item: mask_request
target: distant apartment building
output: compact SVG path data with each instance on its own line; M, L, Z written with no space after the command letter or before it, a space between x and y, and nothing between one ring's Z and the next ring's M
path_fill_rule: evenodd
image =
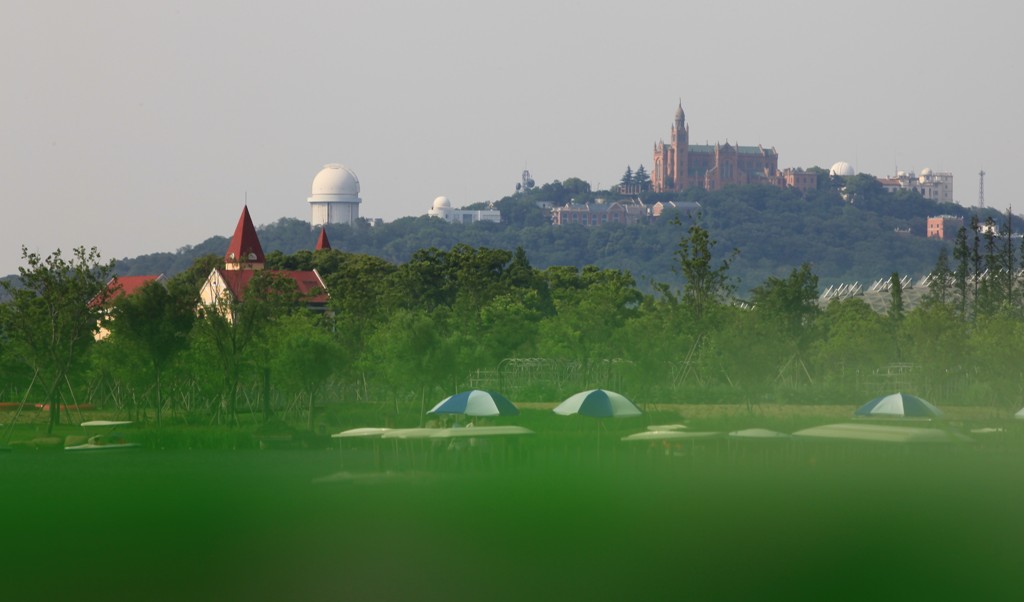
M906 190L919 193L923 198L939 202L953 203L953 174L948 172L935 172L925 167L918 176L911 172L898 171L896 176L889 176L885 178L879 178L879 181L887 192L895 192L901 190Z
M964 226L964 218L959 216L943 215L927 218L927 237L943 240L953 240L960 228Z
M562 225L575 224L586 226L593 226L616 223L629 225L630 224L646 223L651 218L651 209L638 200L624 200L609 202L600 199L592 203L579 203L571 202L565 206L552 209L552 224L558 226Z
M677 192L696 187L711 191L730 185L748 185L761 184L782 187L790 186L805 191L816 189L817 179L814 174L801 170L791 169L780 172L778 165L778 154L775 149L761 146L743 146L727 143L698 145L690 144L688 127L683 109L680 102L671 130L671 138L668 144L660 141L655 144L653 160L652 187L655 192Z

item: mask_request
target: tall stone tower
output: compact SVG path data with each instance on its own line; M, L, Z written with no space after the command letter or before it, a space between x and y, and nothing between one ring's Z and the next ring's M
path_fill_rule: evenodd
M675 115L672 131L672 148L674 156L674 163L672 171L672 190L679 191L687 187L687 180L689 171L688 158L689 145L688 128L685 122L685 116L680 99Z
M689 144L688 127L685 121L685 114L680 100L671 129L671 135L669 145L661 141L655 144L653 161L652 180L652 186L655 192L678 191L688 188L689 160Z

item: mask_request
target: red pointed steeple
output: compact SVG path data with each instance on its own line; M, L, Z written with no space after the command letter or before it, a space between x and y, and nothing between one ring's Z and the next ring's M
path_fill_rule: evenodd
M255 269L263 269L265 262L265 256L246 205L244 207L225 256L225 269L230 270Z
M320 250L331 249L330 243L327 237L325 229L322 227L316 244L315 250Z

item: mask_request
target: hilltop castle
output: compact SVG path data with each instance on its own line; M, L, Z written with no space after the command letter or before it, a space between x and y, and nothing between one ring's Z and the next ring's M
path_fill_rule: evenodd
M730 185L764 184L782 187L791 187L806 191L816 189L816 174L799 169L788 169L783 172L778 171L778 154L774 148L765 148L761 146L742 146L730 144L691 145L689 141L689 128L685 121L685 115L680 101L671 130L671 140L669 144L659 141L654 146L652 185L654 192L677 192L696 187L712 191Z

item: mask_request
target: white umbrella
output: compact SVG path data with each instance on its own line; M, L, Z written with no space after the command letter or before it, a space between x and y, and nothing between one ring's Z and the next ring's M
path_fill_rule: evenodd
M483 417L505 415L518 415L519 411L513 403L501 394L482 390L471 390L461 392L444 399L426 413L431 414L460 414Z
M932 404L918 397L903 393L895 393L873 399L856 410L854 415L862 417L915 418L938 418L943 416L942 412Z
M624 417L641 415L641 410L629 400L620 394L612 391L607 391L599 389L580 392L570 397L553 409L555 413L561 415L568 415L577 414L595 417Z

